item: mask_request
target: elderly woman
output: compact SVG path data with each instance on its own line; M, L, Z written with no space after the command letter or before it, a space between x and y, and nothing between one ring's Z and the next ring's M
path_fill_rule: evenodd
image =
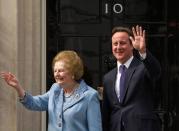
M33 96L28 93L23 89L14 75L10 73L4 72L1 73L1 77L6 81L8 85L12 86L17 92L20 98L20 102L27 108L31 110L38 111L48 111L49 118L48 125L48 131L102 131L100 106L98 95L97 91L93 89L84 82L81 78L83 74L83 64L80 58L75 51L62 51L56 55L54 59L52 64L54 76L56 82L51 87L49 91L42 95Z

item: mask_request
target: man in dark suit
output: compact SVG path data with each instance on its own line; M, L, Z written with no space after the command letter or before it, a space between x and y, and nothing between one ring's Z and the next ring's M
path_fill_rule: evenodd
M154 104L153 93L155 85L155 81L159 78L161 69L159 63L146 48L145 35L145 31L142 27L138 26L132 28L132 31L125 27L115 27L112 31L112 50L113 54L117 60L117 67L113 69L104 76L103 83L104 90L103 91L102 113L103 121L103 131L160 131L160 120L158 116L154 111ZM123 71L118 70L122 64L125 66ZM133 54L134 50L138 52L138 57Z

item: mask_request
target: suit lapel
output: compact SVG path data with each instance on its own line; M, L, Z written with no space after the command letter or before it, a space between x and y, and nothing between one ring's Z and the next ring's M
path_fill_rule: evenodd
M59 86L54 92L54 106L56 106L56 111L60 114L62 114L63 100L63 92Z
M137 59L135 58L134 58L131 63L128 69L127 70L125 80L125 87L126 87L124 91L124 96L122 102L123 103L127 94L127 89L128 91L130 81L135 71L137 66L139 63Z
M116 83L117 69L118 68L115 68L112 73L113 75L111 77L112 85L111 83L112 87L112 94L114 94L114 99L115 99L114 103L119 104L119 99L116 93L115 85Z
M74 97L70 103L63 107L63 111L64 111L71 107L83 99L85 96L84 92L87 90L87 86L83 81L81 85L80 83L80 87L75 91L74 96Z
M74 94L74 97L70 103L63 107L63 112L74 105L80 101L84 98L84 94Z

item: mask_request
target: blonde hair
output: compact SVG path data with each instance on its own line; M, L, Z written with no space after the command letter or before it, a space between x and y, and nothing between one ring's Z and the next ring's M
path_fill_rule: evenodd
M74 75L74 79L77 80L81 79L82 75L83 77L84 70L83 63L81 59L75 51L67 50L63 51L62 51L57 54L54 58L52 62L52 67L54 70L54 66L57 61L63 61L65 64L65 68L69 70L71 74L72 73Z

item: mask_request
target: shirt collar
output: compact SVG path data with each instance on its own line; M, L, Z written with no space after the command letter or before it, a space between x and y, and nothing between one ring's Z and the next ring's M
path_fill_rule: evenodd
M122 65L125 65L126 68L128 68L133 59L133 56L132 56ZM118 66L118 70L121 64L118 60L117 63L117 68Z

